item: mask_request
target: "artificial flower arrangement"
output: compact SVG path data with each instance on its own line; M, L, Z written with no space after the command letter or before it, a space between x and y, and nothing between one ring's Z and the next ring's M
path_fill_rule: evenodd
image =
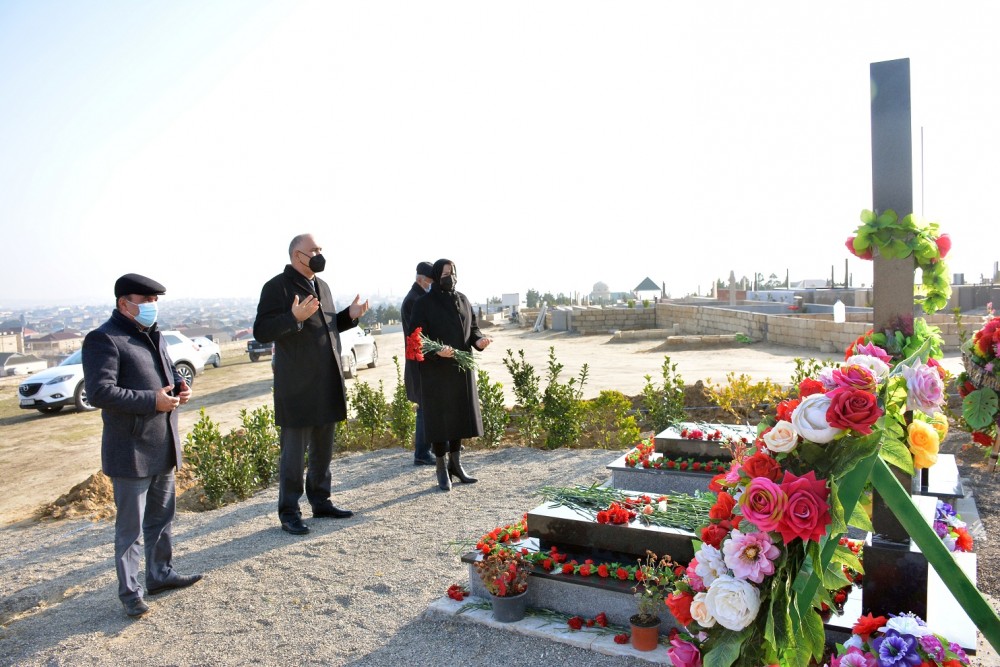
M925 313L931 314L945 307L951 294L951 287L944 260L951 248L951 240L947 234L940 234L938 223L924 221L913 213L900 220L894 210L887 210L878 215L868 210L863 210L860 217L862 223L846 241L847 250L860 259L873 260L876 249L880 255L889 259L905 259L911 256L922 273L922 282L925 292L921 304Z
M958 667L971 664L962 647L932 632L921 618L912 613L886 616L863 615L852 629L852 637L838 648L828 667Z
M807 377L798 385L797 397L782 401L760 425L755 448L734 459L728 472L712 479L709 489L718 492L707 523L700 530L702 544L666 601L677 621L692 633L691 645L697 648L697 655L683 665L708 664L720 667L772 665L803 666L822 658L825 642L821 609L836 607L835 592L852 585L850 572L864 572L859 556L840 540L849 525L871 531L871 520L858 505L842 507L839 494L830 492L876 451L881 458L907 472L934 464L941 435L931 421L945 400L943 377L928 354L932 344L926 339L912 355L901 360L869 340L855 343L843 365L819 369L817 377ZM824 585L801 586L800 575L811 572Z
M974 538L968 530L967 525L951 504L938 499L933 526L934 530L941 538L949 551L970 552L974 550Z
M958 390L962 400L962 427L971 433L975 443L987 449L991 448L997 437L1000 418L1000 401L997 396L1000 389L1000 317L992 317L962 345L962 353L965 369L957 379ZM992 313L992 303L987 309Z
M424 335L421 327L417 327L405 340L405 350L404 355L405 359L421 362L425 360L425 354L437 353L445 347L445 345ZM467 351L454 349L454 359L460 370L475 370L475 360L473 354Z

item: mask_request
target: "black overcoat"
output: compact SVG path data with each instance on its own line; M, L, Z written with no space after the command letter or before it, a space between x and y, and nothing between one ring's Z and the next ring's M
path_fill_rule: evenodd
M441 357L435 354L425 354L425 361L419 362L420 378L420 404L423 415L426 441L436 443L481 436L483 429L475 370L462 370L454 359ZM471 352L474 344L483 337L468 299L461 292L444 293L435 282L429 293L415 302L413 312L413 326L421 328L424 336L459 350Z
M164 386L180 386L181 380L167 354L166 345L155 324L144 333L134 321L114 310L110 319L85 337L82 350L84 377L88 400L93 407L102 409L103 430L101 455L103 472L110 477L138 478L164 474L182 465L182 451L178 426L178 411L156 412L156 395Z
M345 420L347 416L346 392L341 362L339 333L357 325L357 320L351 318L347 308L337 313L329 286L317 276L315 291L306 278L290 265L286 265L284 271L267 282L262 289L253 329L254 339L264 343L276 343L273 360L275 420L279 426L300 427L317 426ZM297 294L301 303L309 294L320 299L320 308L299 327L290 307Z
M412 287L404 298L401 307L401 321L404 338L409 336L414 328L412 323L414 303L425 295L426 291L415 281ZM420 385L419 364L416 360L406 359L404 366L404 384L408 400L415 403L420 404Z

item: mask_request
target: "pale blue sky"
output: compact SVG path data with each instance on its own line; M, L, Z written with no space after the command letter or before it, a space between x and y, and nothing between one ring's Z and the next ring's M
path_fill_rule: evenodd
M993 215L1000 143L1000 44L996 3L846 2L826 6L797 2L401 2L142 2L0 0L0 212L4 251L0 266L0 307L27 300L109 302L113 280L123 272L143 272L166 284L169 297L252 296L287 260L287 242L297 232L312 231L326 248L328 277L337 294L404 295L418 260L448 256L459 265L460 289L476 300L516 291L588 292L600 280L616 291L631 289L648 276L677 296L708 287L716 277L790 272L793 280L843 275L846 240L871 202L869 63L908 56L913 81L915 209L921 208L919 132L924 127L924 212L954 238L950 269L975 280L999 259ZM871 282L870 264L850 259L856 284Z

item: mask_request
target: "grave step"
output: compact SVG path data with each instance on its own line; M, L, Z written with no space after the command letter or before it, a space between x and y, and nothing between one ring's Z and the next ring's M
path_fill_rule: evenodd
M920 494L939 498L953 505L956 500L965 496L964 486L959 471L955 455L951 454L939 454L937 462L931 467L921 471L920 484Z
M731 460L732 456L723 441L727 439L744 440L751 446L756 437L756 426L712 423L680 422L665 429L654 437L655 452L671 457L691 457L703 462L716 459ZM685 429L699 430L705 434L719 432L720 439L689 438L681 435Z

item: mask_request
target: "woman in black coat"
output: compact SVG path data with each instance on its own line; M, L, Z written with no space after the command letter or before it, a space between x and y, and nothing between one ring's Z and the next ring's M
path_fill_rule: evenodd
M433 266L432 277L434 282L427 294L416 301L413 310L413 327L420 327L425 336L446 346L437 353L425 353L423 361L419 364L421 396L420 404L424 415L424 432L436 457L438 483L441 491L451 491L451 477L456 477L463 483L477 482L463 470L460 459L461 439L482 436L483 430L475 370L461 369L454 357L456 351L484 350L492 340L482 335L470 304L465 295L455 290L457 275L454 263L447 259L439 259ZM446 451L450 458L445 466Z

